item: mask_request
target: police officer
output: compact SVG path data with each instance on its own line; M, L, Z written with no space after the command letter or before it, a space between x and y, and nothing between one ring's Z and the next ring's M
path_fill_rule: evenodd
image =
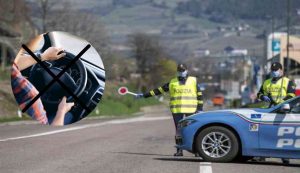
M159 95L169 91L170 97L170 107L173 117L175 125L176 131L177 133L178 126L178 122L184 118L193 114L199 112L203 110L203 102L202 93L198 84L196 77L189 76L187 66L184 64L178 64L177 69L177 77L173 78L170 82L165 84L161 87L152 90L146 93L136 95L136 98L146 98ZM183 156L182 150L177 148L177 152L173 156ZM177 142L177 138L175 135L175 141Z
M283 75L282 65L278 62L275 62L271 64L271 78L266 80L265 80L258 93L257 96L260 100L271 103L270 104L270 106L273 106L281 103L287 100L296 96L295 93L295 88L296 86L294 82L288 78Z
M274 106L283 102L296 96L295 94L295 90L296 86L294 82L288 78L283 75L282 65L278 62L275 62L271 64L271 78L265 80L258 93L257 96L260 100L271 103L269 107ZM282 159L282 163L288 164L290 160L286 159Z

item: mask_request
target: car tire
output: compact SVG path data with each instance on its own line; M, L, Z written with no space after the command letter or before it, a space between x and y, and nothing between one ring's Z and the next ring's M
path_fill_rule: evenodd
M201 131L196 138L196 150L205 161L214 162L228 162L232 161L238 156L239 150L239 142L237 137L232 131L227 128L219 126L213 126L206 128Z

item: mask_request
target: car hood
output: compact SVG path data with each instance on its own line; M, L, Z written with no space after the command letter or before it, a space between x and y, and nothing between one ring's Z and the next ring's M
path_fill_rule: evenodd
M232 114L240 114L244 115L259 114L266 113L270 111L269 109L253 108L243 108L241 109L228 109L220 110L208 111L192 115L195 116L206 115L210 115L210 116L214 114L222 114L226 115L234 113Z

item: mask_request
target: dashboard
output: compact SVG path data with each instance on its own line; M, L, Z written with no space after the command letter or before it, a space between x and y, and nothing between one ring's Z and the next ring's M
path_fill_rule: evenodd
M89 109L89 110L93 110L97 105L100 101L104 92L105 82L105 77L104 79L105 74L104 70L97 67L89 63L85 62L83 62L86 68L88 77L87 84L84 90L84 91L79 98L80 100L84 102ZM77 106L81 109L81 113L75 112L77 113L75 113L79 119L81 119L85 117L89 114L88 110L83 109L79 104L74 106L75 110Z

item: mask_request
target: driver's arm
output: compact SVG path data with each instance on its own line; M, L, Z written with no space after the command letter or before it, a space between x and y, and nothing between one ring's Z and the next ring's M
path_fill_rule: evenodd
M20 71L21 71L37 63L34 58L29 55L30 54L24 53L26 51L22 50L18 53L18 54L14 61L14 62L18 67ZM58 55L59 51L60 52L64 50L61 48L53 47L49 47L48 49L41 54L40 55L41 61L47 61L56 60L61 58L65 56L66 54L67 53L62 53Z
M57 126L61 126L65 124L64 123L65 114L70 111L73 106L74 106L74 102L67 103L66 101L66 97L63 97L59 105L58 104L58 109L55 117L51 125Z
M24 109L31 101L34 98L38 95L38 92L34 86L24 77L23 77L16 64L13 64L12 68L11 77L11 84L13 92L14 95L21 109ZM44 109L42 102L40 98L39 98L27 109L26 113L34 119L38 121L42 124L49 124L48 119L46 115L46 111ZM56 126L60 125L64 125L64 118L66 113L71 109L74 104L75 103L67 103L66 101L66 97L64 97L60 103L57 111L56 116L51 125L55 125Z
M23 77L16 64L13 64L12 68L11 77L11 82L12 90L17 102L19 105L21 109L23 109L30 103L32 99L38 95L38 92L36 88L24 77ZM46 112L40 99L39 97L29 108L28 108L26 112L34 119L38 120L40 123L44 124L48 124L48 120L46 114Z

